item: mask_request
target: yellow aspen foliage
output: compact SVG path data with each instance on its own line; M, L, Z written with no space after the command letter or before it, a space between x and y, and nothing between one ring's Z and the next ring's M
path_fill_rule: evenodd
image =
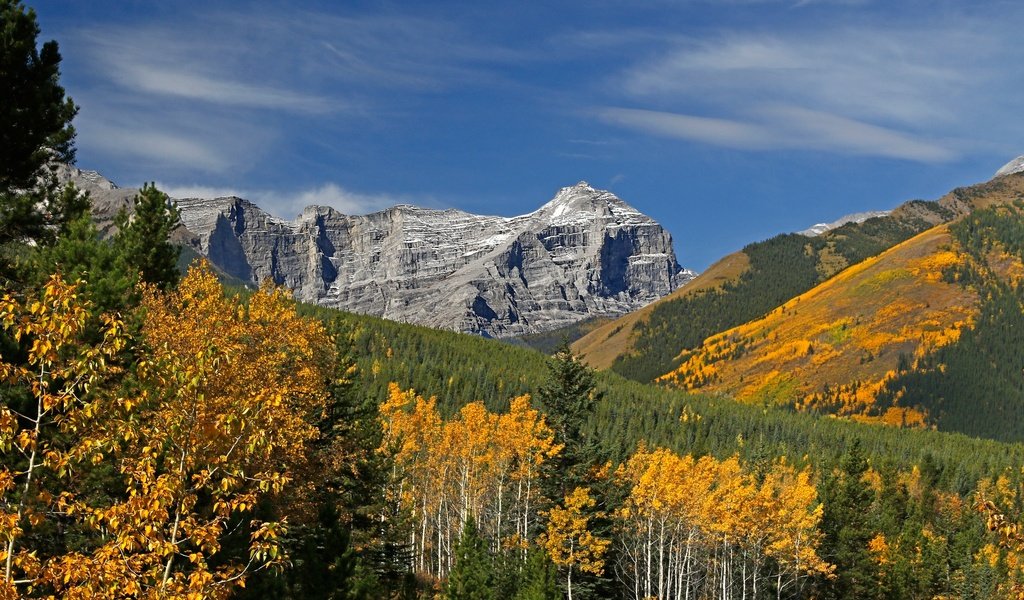
M244 583L247 573L285 560L279 545L286 523L257 521L251 516L261 498L282 492L290 481L290 470L304 459L306 443L318 434L310 419L324 409L333 347L319 323L299 317L283 291L264 287L245 303L226 296L208 264L190 270L176 291L164 293L152 288L144 290L143 358L138 365L138 391L115 399L107 426L92 433L97 446L103 445L119 459L119 469L126 486L126 497L108 506L96 507L83 502L67 502L66 509L102 535L103 542L89 553L68 553L53 571L49 584L62 597L222 598ZM248 534L248 556L238 559L218 555L229 526Z
M394 467L387 495L395 511L409 515L413 523L412 540L415 570L439 579L447 575L463 525L471 516L492 549L518 547L524 551L537 516L539 489L537 482L542 463L561 450L541 413L530 406L530 396L514 397L506 414L490 413L480 401L466 404L455 417L445 421L438 414L435 398L425 399L412 390L404 391L392 382L387 397L378 409L383 435L381 450L392 457Z
M823 512L808 468L798 471L781 459L759 479L747 471L736 457L720 461L708 455L699 459L678 455L666 449L648 450L643 444L619 469L615 476L629 494L616 516L624 578L632 583L634 598L693 596L712 582L714 587L737 585L756 596L770 578L778 589L786 589L816 575L830 576L833 568L816 553L821 540L818 528ZM731 582L729 573L741 573L740 582Z
M563 499L562 504L552 508L547 512L548 522L547 527L538 540L541 547L545 549L554 564L565 569L567 576L568 597L572 599L572 576L574 570L600 575L604 567L604 556L611 542L596 536L590 531L591 520L597 515L592 510L597 504L587 488L577 487Z
M0 451L7 455L15 455L0 472L0 533L3 579L0 583L0 598L20 597L47 577L52 565L43 562L35 552L23 546L22 539L28 526L38 526L60 512L71 496L69 492L57 494L52 490L65 488L82 449L61 440L61 436L77 434L97 411L93 390L120 371L111 362L126 344L123 324L116 318L104 315L98 344L83 343L90 305L79 294L78 285L65 282L58 274L50 277L37 296L20 300L8 292L0 300L0 327L27 350L24 361L13 362L4 356L0 362L0 377L9 388L5 405L0 408ZM19 392L28 396L19 415L11 409Z

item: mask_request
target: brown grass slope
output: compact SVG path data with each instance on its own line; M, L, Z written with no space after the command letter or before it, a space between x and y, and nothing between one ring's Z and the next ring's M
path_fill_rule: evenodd
M609 369L617 357L629 351L632 347L637 324L646 321L653 310L660 304L677 300L704 290L719 288L727 282L736 281L749 265L749 258L742 252L735 252L719 260L698 276L667 296L636 311L602 324L572 344L572 349L590 367L600 369Z

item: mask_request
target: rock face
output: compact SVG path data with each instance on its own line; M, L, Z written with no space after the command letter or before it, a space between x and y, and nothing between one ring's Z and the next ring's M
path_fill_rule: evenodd
M582 183L560 190L554 199L533 213L513 218L474 215L457 210L435 210L402 205L365 216L347 216L328 207L310 206L293 222L274 218L243 198L178 199L184 225L198 236L201 251L230 275L255 283L269 280L288 287L302 300L401 321L498 337L549 330L592 316L626 313L667 294L694 275L678 266L669 234L659 225L615 196Z
M300 300L406 322L497 337L545 331L595 316L616 315L631 311L666 295L695 275L678 265L670 235L661 226L614 195L582 183L561 189L551 201L532 213L516 217L480 216L453 209L439 210L402 205L364 216L348 216L324 206L309 206L294 222L276 218L245 199L234 197L211 199L177 198L186 235L179 236L228 274L256 285L268 280L291 289ZM136 190L118 188L94 172L73 170L66 177L92 193L97 220L126 204Z

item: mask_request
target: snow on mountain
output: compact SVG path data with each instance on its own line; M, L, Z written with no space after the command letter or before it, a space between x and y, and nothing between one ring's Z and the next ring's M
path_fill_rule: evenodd
M810 237L815 237L828 231L849 223L860 223L872 218L886 216L892 212L886 209L885 211L870 211L850 214L830 223L818 223L806 229L796 233Z
M1007 175L1020 172L1024 172L1024 154L1012 160L999 169L995 174L996 177Z

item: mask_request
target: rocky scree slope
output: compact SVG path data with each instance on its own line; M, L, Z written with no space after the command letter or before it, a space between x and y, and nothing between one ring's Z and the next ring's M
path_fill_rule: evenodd
M499 337L546 331L591 317L622 315L666 295L695 276L678 265L669 232L613 194L582 182L560 190L551 201L532 213L515 217L480 216L453 209L441 210L401 205L368 215L348 216L326 206L309 206L293 222L275 217L241 197L176 199L187 234L179 237L227 274L254 285L268 281L291 288L298 299L320 305L434 327ZM66 177L92 194L98 222L107 222L135 191L117 187L94 172L70 169Z

